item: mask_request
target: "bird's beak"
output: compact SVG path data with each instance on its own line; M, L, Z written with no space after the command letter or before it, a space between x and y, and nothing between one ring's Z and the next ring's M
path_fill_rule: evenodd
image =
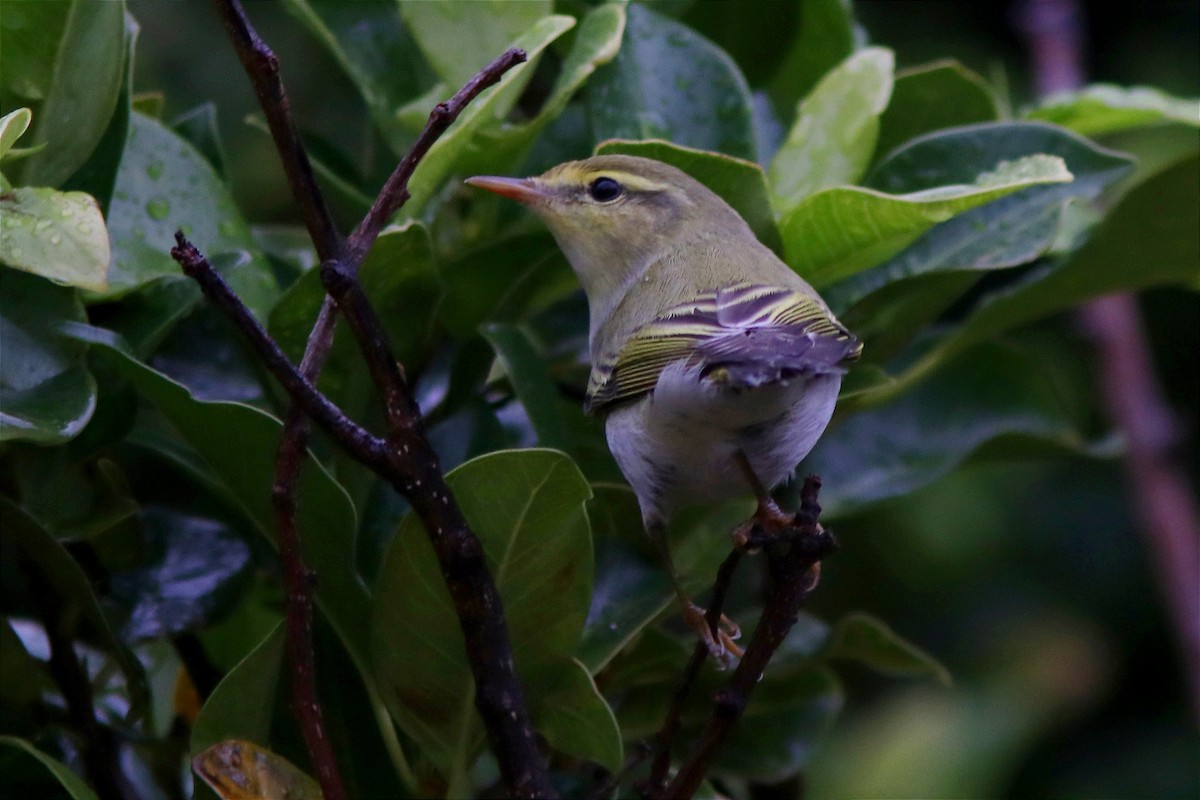
M494 176L477 176L466 179L464 183L484 189L525 204L533 204L547 196L546 189L531 179L518 179Z

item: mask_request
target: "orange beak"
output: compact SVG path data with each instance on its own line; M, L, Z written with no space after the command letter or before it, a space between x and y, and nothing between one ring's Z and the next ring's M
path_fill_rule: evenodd
M545 190L531 179L518 179L494 176L477 176L466 179L464 183L481 188L525 204L531 204L545 197Z

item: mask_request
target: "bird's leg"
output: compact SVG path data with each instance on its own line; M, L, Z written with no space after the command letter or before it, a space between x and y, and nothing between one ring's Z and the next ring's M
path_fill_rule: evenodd
M739 627L723 613L716 626L710 626L706 617L706 611L691 601L681 583L672 558L665 524L659 521L647 521L646 529L659 550L682 610L685 622L698 634L710 653L724 669L732 666L743 655L743 649L734 641L741 636Z
M755 550L761 545L764 538L770 539L796 527L796 516L782 511L757 476L744 452L739 449L734 456L735 460L751 488L758 502L756 510L751 518L734 529L732 536L736 546L744 550Z

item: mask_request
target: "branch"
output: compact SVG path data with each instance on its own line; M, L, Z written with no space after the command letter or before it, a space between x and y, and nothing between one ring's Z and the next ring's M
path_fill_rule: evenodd
M1171 451L1179 437L1177 424L1158 383L1138 304L1133 294L1125 293L1092 300L1079 308L1076 316L1083 330L1092 338L1097 354L1100 389L1111 420L1123 434L1128 448L1123 463L1133 489L1131 500L1181 646L1195 720L1200 724L1200 515L1185 472L1172 460ZM1027 0L1022 8L1021 27L1029 43L1039 95L1076 89L1084 83L1084 29L1080 4L1075 0Z
M775 583L750 643L726 687L716 694L714 711L698 743L660 797L673 798L691 798L706 775L723 740L744 712L754 688L759 681L767 664L796 621L799 609L818 581L820 561L836 549L835 540L818 523L820 511L817 499L821 483L819 477L810 475L806 478L801 493L801 508L797 516L797 529L789 544L780 542L765 548Z
M313 170L290 110L290 104L280 77L278 58L261 39L248 20L238 0L215 0L217 9L236 52L251 82L265 116L294 199L297 203L319 258L323 260L336 257L340 253L342 241L315 178Z
M659 795L664 788L670 765L672 743L681 725L683 707L702 666L709 653L707 645L702 641L698 641L673 695L671 705L656 739L654 760L649 778L642 787L647 795ZM720 566L714 584L713 594L706 611L706 620L710 628L715 631L722 613L726 595L734 573L742 558L743 551L735 548Z

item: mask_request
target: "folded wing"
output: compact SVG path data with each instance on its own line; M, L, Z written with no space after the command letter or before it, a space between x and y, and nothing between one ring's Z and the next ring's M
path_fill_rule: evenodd
M703 378L734 389L751 388L799 376L843 371L861 352L861 344L833 318L821 304L804 293L789 288L752 284L740 284L708 293L672 309L638 329L619 351L595 365L589 382L587 409L593 413L652 392L665 366L682 359L700 367Z

